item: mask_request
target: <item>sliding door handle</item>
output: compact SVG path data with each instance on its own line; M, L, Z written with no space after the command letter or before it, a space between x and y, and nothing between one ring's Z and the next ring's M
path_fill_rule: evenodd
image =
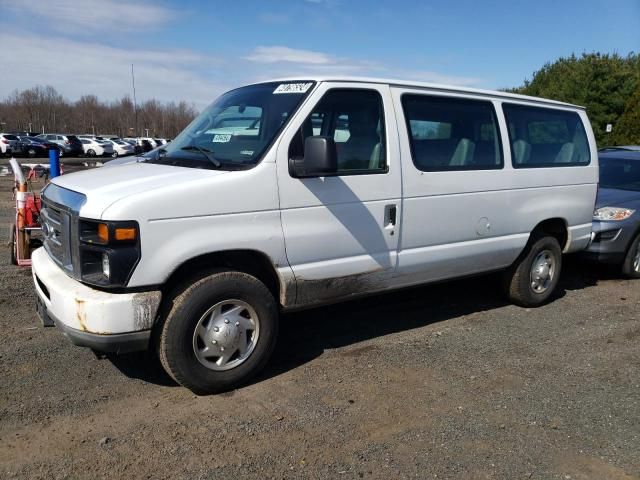
M397 220L397 208L395 204L385 205L385 215L384 224L385 228L390 228L395 227Z

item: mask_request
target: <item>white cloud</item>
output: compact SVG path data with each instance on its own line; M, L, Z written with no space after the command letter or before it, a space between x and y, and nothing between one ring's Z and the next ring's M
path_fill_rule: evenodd
M26 18L36 16L46 20L47 24L52 26L59 30L73 29L74 33L83 31L90 34L96 31L105 31L143 29L158 27L172 19L178 12L149 2L137 3L128 2L124 0L84 0L80 3L76 0L22 0L18 2L14 0L0 0L0 7L11 11Z
M283 46L259 46L248 56L244 59L254 62L261 63L280 63L285 62L312 65L327 65L337 63L337 60L324 53L311 51L307 50L295 49Z
M262 65L257 78L275 78L291 76L300 76L317 74L342 76L347 75L378 76L433 83L463 86L477 86L483 82L481 78L454 75L432 71L422 71L393 68L371 61L337 57L322 52L290 48L285 46L259 46L243 59Z
M163 102L186 100L202 108L229 87L212 81L210 74L213 68L220 65L219 59L186 50L169 50L165 51L111 47L96 43L83 42L48 36L8 33L0 33L0 62L3 66L3 72L0 76L0 97L4 97L16 89L24 89L37 85L51 85L68 98L74 100L85 94L96 94L102 100L113 100L131 93L131 63L135 65L136 90L138 101L155 98ZM53 51L61 54L50 55Z

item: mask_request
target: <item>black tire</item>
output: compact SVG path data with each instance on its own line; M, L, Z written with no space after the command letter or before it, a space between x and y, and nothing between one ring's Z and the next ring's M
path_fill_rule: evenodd
M94 157L96 156L96 152L92 149L88 149L86 153L87 156L90 157Z
M164 306L156 333L158 354L164 369L177 382L197 394L217 393L235 388L245 383L264 368L272 353L276 343L278 328L278 309L274 297L262 282L249 274L233 271L216 270L199 279L187 281L171 295ZM220 302L231 299L239 300L251 306L257 315L259 323L259 334L253 349L242 363L227 370L213 370L200 363L194 350L194 333L199 321L209 309Z
M36 156L36 152L35 149L32 148L27 150L26 155L30 158L34 158Z
M16 228L15 224L11 224L10 241L9 245L11 250L10 253L11 264L18 265L17 256L17 247Z
M111 155L112 158L117 158L119 155L115 150Z
M515 262L504 274L504 286L507 296L514 304L524 307L537 307L546 303L555 291L560 277L562 265L562 252L558 240L554 237L534 234L525 249ZM533 287L532 272L535 261L544 253L553 264L553 274L544 290L538 291Z
M640 255L640 232L631 243L624 261L622 265L622 271L623 275L629 278L640 278L640 266L635 262L638 262L637 256Z

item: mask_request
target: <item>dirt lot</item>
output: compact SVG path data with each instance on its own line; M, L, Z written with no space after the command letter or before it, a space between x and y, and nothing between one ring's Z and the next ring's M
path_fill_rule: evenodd
M250 386L220 396L198 397L172 383L149 354L98 360L89 350L74 347L55 329L42 329L34 313L34 299L29 270L9 266L7 248L0 257L0 478L161 478L172 479L289 478L640 479L640 282L626 281L568 258L559 295L552 304L532 311L508 305L499 294L495 275L416 289L284 317L277 355L265 373ZM9 177L0 178L0 228L4 242L12 208Z

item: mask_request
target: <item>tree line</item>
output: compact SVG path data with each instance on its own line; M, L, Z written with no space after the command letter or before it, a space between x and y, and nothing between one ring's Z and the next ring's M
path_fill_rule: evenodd
M154 137L173 138L199 113L193 105L184 101L164 103L154 99L136 105L128 95L112 102L101 102L96 95L85 95L75 102L67 100L52 86L37 86L23 91L15 91L0 103L0 130L5 132L16 131L59 133L116 135L122 137L149 136Z
M587 53L578 56L574 55L560 58L554 62L545 64L541 69L535 72L530 80L525 80L522 86L507 91L551 99L585 106L599 147L618 145L640 145L640 54L631 53L626 56L615 54ZM611 125L611 131L607 133L607 125Z

